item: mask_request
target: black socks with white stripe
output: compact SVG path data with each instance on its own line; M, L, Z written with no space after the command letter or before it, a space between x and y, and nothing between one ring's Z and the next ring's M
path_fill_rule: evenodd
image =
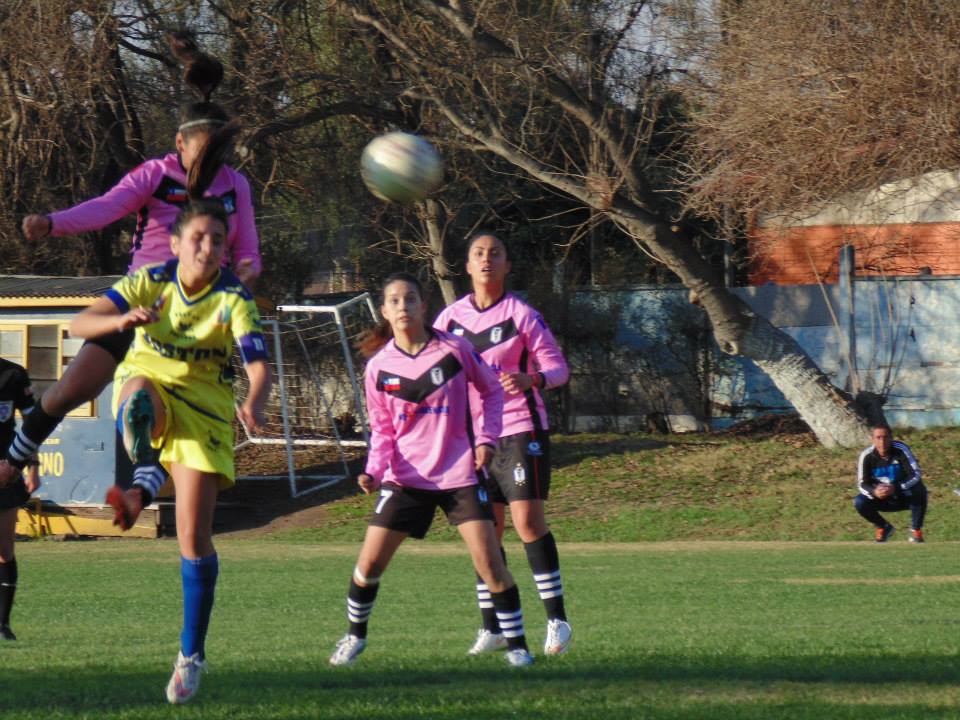
M351 578L347 603L347 612L349 623L349 633L359 638L366 638L368 621L373 608L379 587L379 581L364 587L357 584L355 579Z
M23 418L23 421L8 449L7 453L10 464L22 470L26 465L28 460L36 453L38 448L52 433L63 419L63 416L56 417L48 415L42 408L42 397Z
M553 534L549 532L540 538L532 542L524 544L529 564L533 572L539 595L544 604L548 619L556 619L566 621L563 593L557 546Z

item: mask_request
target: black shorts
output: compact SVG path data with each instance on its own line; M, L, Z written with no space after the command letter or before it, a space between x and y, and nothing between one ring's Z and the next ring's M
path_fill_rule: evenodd
M493 461L488 469L485 484L491 502L506 503L518 500L544 500L548 498L550 483L550 462L549 458L550 444L549 433L545 431L533 431L499 438Z
M26 503L30 496L26 489L25 483L22 474L0 489L0 510L4 510L20 507Z
M454 526L476 520L494 521L494 516L484 489L479 484L451 490L428 490L408 488L393 484L386 484L381 487L380 495L369 520L369 525L407 533L417 540L425 537L438 507L445 513L450 524Z
M132 329L124 331L112 333L88 340L84 344L92 344L101 347L112 355L118 365L122 362L134 339L135 335L135 331Z

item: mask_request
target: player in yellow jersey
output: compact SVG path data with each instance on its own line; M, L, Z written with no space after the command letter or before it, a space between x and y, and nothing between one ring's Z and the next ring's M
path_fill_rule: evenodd
M170 247L177 258L163 264L146 266L126 277L73 320L70 330L75 337L91 338L136 328L136 339L115 374L113 406L135 469L155 466L156 456L173 478L177 501L176 518L184 597L184 620L180 651L166 692L169 703L184 703L196 694L201 671L205 670L204 643L214 598L218 561L212 538L213 515L218 489L234 484L232 417L234 413L231 360L234 343L239 344L251 390L235 414L253 432L263 423L263 408L272 382L257 309L249 292L229 269L221 268L228 218L216 200L197 200L187 205L179 214L173 228ZM123 526L130 527L149 498L142 483L125 491L114 485L106 499L117 511Z

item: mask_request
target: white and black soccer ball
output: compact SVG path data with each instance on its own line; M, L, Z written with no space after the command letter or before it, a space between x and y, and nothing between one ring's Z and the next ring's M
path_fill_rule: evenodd
M364 148L361 158L361 176L368 189L378 198L399 203L413 202L424 199L439 186L443 179L443 163L440 155L433 145L426 140L413 134L396 131L377 137Z

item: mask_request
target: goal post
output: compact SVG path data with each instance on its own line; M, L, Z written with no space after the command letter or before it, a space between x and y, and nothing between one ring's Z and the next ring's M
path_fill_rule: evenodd
M354 344L376 322L377 314L368 293L361 293L332 304L318 305L282 305L277 307L275 316L262 318L263 333L271 351L270 363L274 382L265 410L265 427L253 436L241 424L238 428L238 480L282 479L284 475L276 473L276 467L285 461L291 497L298 497L336 484L349 476L348 454L358 454L366 448L369 434L361 385L357 377ZM237 371L238 398L246 392L246 376Z

